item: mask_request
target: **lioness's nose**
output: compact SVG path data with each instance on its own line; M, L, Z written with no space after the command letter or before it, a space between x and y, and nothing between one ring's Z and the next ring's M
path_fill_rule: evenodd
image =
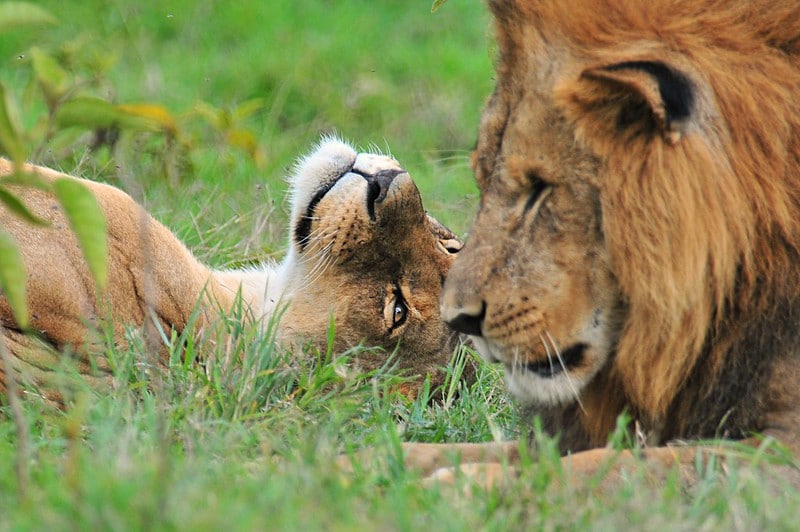
M367 197L367 203L368 213L371 220L375 220L375 204L382 202L385 198L393 180L399 175L406 172L401 170L390 169L383 170L373 174L369 174L359 173L367 182L368 186Z
M448 302L447 292L442 302L441 311L442 318L449 327L456 331L473 336L482 336L482 326L486 313L486 305L484 301L477 298L471 301Z

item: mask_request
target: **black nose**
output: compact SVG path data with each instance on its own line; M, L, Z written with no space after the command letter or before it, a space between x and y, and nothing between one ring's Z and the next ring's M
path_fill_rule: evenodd
M458 332L473 336L482 336L482 326L486 313L486 307L485 303L482 303L478 314L472 314L464 312L458 313L452 318L446 320L447 325Z
M352 172L361 175L367 181L368 185L367 198L366 196L368 214L371 220L375 221L375 204L381 202L385 199L387 193L392 182L396 177L405 172L402 170L390 169L381 171L374 174L364 174L352 169Z

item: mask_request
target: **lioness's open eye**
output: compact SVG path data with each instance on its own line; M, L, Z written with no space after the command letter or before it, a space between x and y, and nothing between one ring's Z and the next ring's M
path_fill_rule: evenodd
M393 314L392 329L395 329L404 323L406 319L408 311L407 305L401 294L399 292L395 294L397 296L394 303Z
M383 312L383 316L384 322L389 334L392 334L405 324L409 313L409 306L407 301L403 295L403 291L398 283L391 283L386 288Z

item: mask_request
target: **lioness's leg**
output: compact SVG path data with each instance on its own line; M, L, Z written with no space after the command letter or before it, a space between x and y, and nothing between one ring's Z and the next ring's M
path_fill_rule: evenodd
M626 477L626 473L636 471L644 473L646 479L650 485L661 485L671 472L677 471L683 485L690 486L698 480L698 463L707 464L711 458L724 461L732 457L730 450L723 447L692 445L677 445L643 449L637 453L627 450L622 451L606 448L591 449L566 456L561 459L564 473L563 482L570 487L579 489L594 486L601 491L616 489ZM485 488L501 487L516 478L519 470L514 458L519 456L511 453L505 461L499 460L473 461L464 460L457 466L451 465L430 471L425 480L428 485L455 483L458 477L466 478ZM449 446L443 444L441 449L421 449L413 454L414 458L405 462L410 467L416 468L418 463L430 470L429 464L434 460L433 455L447 455ZM786 479L796 486L800 485L800 473L797 468L789 465L775 465L781 471L780 478ZM741 442L756 447L762 442L754 438ZM422 462L417 462L421 452L427 456Z
M503 464L516 464L519 460L519 444L515 441L508 442L474 443L463 443L441 444L404 442L402 446L405 466L409 469L427 477L457 465L494 463L498 465ZM356 466L373 464L377 459L375 449L368 449L357 452L354 456L343 456L339 458L339 466L346 471L352 471Z
M476 464L480 463L515 464L519 461L519 443L515 441L507 442L436 444L422 443L404 443L403 448L406 466L427 476L443 468L451 467L455 464Z

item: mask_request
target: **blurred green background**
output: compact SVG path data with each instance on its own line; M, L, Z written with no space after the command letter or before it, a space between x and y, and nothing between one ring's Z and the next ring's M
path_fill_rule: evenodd
M33 135L30 149L36 161L87 177L109 181L127 190L177 233L201 258L219 266L249 256L280 256L285 216L285 179L296 156L309 150L322 134L337 134L361 147L391 152L415 177L428 210L463 235L471 221L477 196L467 161L475 140L480 110L492 84L487 12L481 2L458 0L431 14L431 1L304 0L288 2L137 1L91 0L39 0L38 4L57 18L57 25L6 31L0 41L0 77L21 109L22 121L29 130L49 112L36 93L32 48L49 55L62 67L78 90L117 103L162 105L178 123L178 141L151 133L122 131L112 148L93 132L72 128L42 140Z

